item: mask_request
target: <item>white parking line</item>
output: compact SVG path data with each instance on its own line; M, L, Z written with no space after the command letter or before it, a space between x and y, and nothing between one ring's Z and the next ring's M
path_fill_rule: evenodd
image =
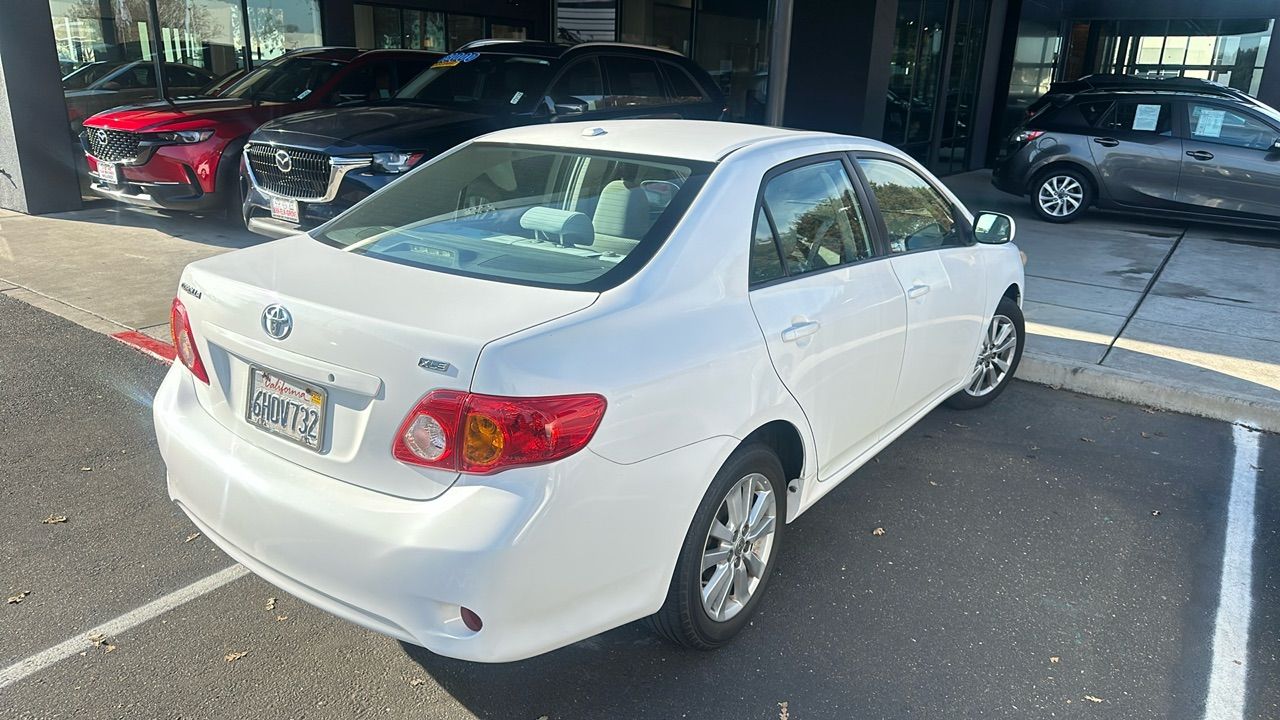
M1241 720L1244 716L1248 667L1248 645L1252 598L1252 559L1255 530L1255 497L1260 433L1236 424L1233 428L1235 457L1228 509L1228 516L1221 578L1220 599L1215 621L1212 664L1204 720Z
M202 595L206 594L248 574L248 569L237 564L202 579L98 626L90 629L79 636L70 639L0 670L0 690L64 659L93 647L90 636L101 635L112 638Z

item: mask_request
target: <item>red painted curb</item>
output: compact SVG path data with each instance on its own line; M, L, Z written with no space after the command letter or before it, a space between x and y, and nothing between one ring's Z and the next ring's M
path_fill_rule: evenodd
M172 344L158 340L138 331L131 330L112 334L110 337L118 341L167 364L171 364L176 356L176 351Z

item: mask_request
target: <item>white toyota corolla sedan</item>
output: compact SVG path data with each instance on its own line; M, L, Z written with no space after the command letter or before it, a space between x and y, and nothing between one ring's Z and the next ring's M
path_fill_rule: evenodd
M640 120L507 129L461 145L408 174L314 232L195 262L183 272L171 319L178 359L154 399L155 424L172 498L207 537L254 572L295 596L361 625L455 658L496 662L528 658L642 617L675 642L706 650L723 644L744 626L759 604L786 539L785 526L940 403L967 409L990 403L1010 382L1023 349L1023 269L1009 217L987 213L975 217L917 162L883 143L838 135L712 122Z

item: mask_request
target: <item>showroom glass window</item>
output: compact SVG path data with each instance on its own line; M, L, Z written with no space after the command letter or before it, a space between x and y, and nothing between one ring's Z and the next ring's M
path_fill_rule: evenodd
M196 90L189 84L202 79L201 85L211 84L245 69L249 61L272 59L291 49L322 44L318 0L156 0L157 22L151 17L149 0L49 0L60 64L66 90L86 88L105 79L111 70L130 62L154 62L157 52L165 62L176 66L166 72L166 78L183 83L172 86L182 94L190 94ZM159 98L153 70L147 74L148 93L140 97L135 86L124 101L133 102ZM113 84L111 88L93 88L117 93L127 89ZM251 50L246 54L246 34Z
M768 0L555 0L556 36L566 42L618 41L665 48L688 56L709 73L725 94L731 119L743 122L764 123L767 101L772 3Z
M472 41L486 38L507 39L525 39L529 37L529 26L517 20L381 4L357 3L353 5L356 46L362 49L416 49L443 52L452 51Z
M1258 19L1178 19L1105 21L1101 20L1083 20L1072 23L1062 79L1070 79L1093 72L1126 74L1147 77L1188 77L1202 79L1234 87L1255 96L1259 90L1275 20L1268 18Z

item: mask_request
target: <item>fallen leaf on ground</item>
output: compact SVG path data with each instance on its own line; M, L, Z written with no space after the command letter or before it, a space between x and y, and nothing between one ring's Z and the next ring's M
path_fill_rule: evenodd
M1060 661L1060 657L1056 656L1051 656L1049 659L1050 663L1056 664Z
M789 720L789 705L787 701L783 701L778 703L779 709L779 720Z
M82 472L88 472L92 470L92 468L88 466L85 466L80 468L81 473Z
M99 633L87 636L87 638L95 647L99 647L106 643L107 637L105 634Z
M238 652L228 653L224 658L227 663L231 663L236 661L248 655L248 651Z
M1154 517L1158 517L1162 514L1160 510L1152 510L1150 514Z
M872 536L883 536L887 533L883 527L878 527L872 530Z
M410 685L415 687L423 684L427 681L421 678L414 678L409 681Z
M1105 422L1108 422L1113 420L1116 419L1116 416L1102 416L1102 420Z
M278 622L284 621L288 619L288 615L277 615L274 619Z
M938 483L934 481L929 481L929 484L933 486L939 486L939 483Z
M113 644L105 643L104 642L103 647L105 653L110 653L116 650L117 646Z
M7 597L7 604L18 604L22 602L27 596L31 594L30 591L22 591L17 594L13 596Z
M193 532L188 534L183 541L184 543L188 543L200 537L202 533L198 532Z
M55 524L66 523L68 519L66 515L60 515L50 514L47 519L41 520L42 524Z
M266 610L274 610L276 603L276 597L269 597L266 602Z
M1152 435L1144 431L1142 431L1141 433L1140 431L1140 436L1145 439L1148 439L1152 437Z
M1081 437L1080 440L1087 443L1093 443L1096 441L1092 439L1087 437Z
M1102 698L1090 695L1085 695L1084 699L1094 703L1100 703L1104 702Z

